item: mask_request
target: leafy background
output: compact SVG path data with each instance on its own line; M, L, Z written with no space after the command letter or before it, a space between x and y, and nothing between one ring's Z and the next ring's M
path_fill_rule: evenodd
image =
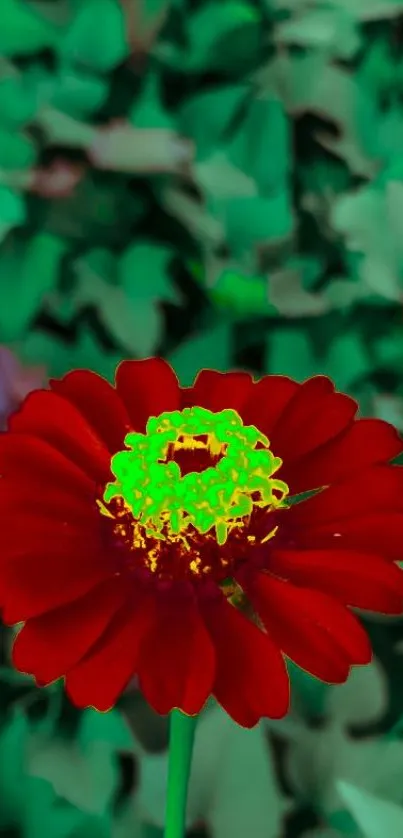
M288 374L298 380L323 372L358 400L362 414L383 417L403 429L403 0L38 0L1 0L0 63L0 425L27 393L75 367L88 367L111 379L117 361L160 353L173 364L183 384L189 384L200 366ZM375 651L374 664L353 672L346 685L329 688L292 667L293 705L284 722L267 722L249 732L236 727L213 702L205 709L198 728L189 798L188 838L403 838L403 695L403 622L367 619ZM58 685L42 691L10 668L10 632L2 627L0 674L0 834L6 838L161 838L167 765L167 719L156 716L145 704L133 683L115 711L105 715L74 710Z

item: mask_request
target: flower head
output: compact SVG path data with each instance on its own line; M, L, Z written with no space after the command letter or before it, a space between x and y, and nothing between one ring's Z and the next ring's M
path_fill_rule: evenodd
M383 420L356 419L357 404L335 390L330 380L320 375L301 384L281 376L267 376L256 383L249 374L202 370L191 388L181 388L171 367L160 359L124 362L118 366L114 387L93 372L78 370L50 383L50 390L31 393L0 438L0 501L4 522L0 534L0 597L5 623L24 623L13 646L15 667L33 675L41 686L64 676L68 694L76 705L106 710L112 707L135 674L147 701L162 715L176 707L189 714L198 713L211 693L240 725L252 726L263 716L281 717L287 711L289 696L286 657L330 684L345 681L352 665L368 663L372 655L367 637L351 607L396 615L403 610L403 576L396 562L403 557L403 468L388 464L403 448L397 432Z

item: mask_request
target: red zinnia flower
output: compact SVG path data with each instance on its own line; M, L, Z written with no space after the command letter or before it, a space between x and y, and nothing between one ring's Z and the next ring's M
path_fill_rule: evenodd
M180 388L174 372L164 360L126 361L117 367L115 388L93 372L77 370L29 395L0 438L0 507L3 513L0 540L0 599L6 624L24 623L13 647L15 667L34 676L41 686L65 676L66 690L76 706L109 710L135 673L146 700L163 715L175 707L195 715L211 693L238 724L252 726L263 716L281 717L288 709L289 687L284 655L318 678L335 683L346 680L351 665L368 663L372 655L366 634L348 606L391 614L402 613L403 577L395 562L403 557L403 468L388 464L403 448L396 430L381 420L355 418L357 405L351 398L335 392L330 380L320 375L300 384L281 376L268 376L255 383L249 373L202 371L191 388ZM313 490L320 490L298 503L289 503L291 497Z

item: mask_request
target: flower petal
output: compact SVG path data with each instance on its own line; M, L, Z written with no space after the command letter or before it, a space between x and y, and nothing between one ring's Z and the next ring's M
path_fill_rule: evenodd
M288 475L294 493L302 492L345 479L356 472L370 466L388 462L397 456L403 449L403 443L396 429L383 420L377 419L360 419L353 422L347 430L291 465L288 472L286 455L285 462L284 480Z
M0 579L1 601L4 607L3 619L6 624L12 624L24 621L71 602L84 595L103 581L112 577L114 568L109 556L104 553L96 536L91 530L70 534L65 524L61 522L57 526L52 522L47 529L43 528L44 538L31 539L27 528L26 537L2 552L0 559ZM24 524L28 523L24 517Z
M143 360L134 360L124 361L119 364L116 371L116 387L118 394L122 400L130 417L132 427L135 431L144 432L147 421L152 416L158 416L161 412L178 410L180 406L180 397L179 384L175 373L168 363L160 358L150 358Z
M21 521L27 509L42 517L54 518L60 521L72 524L84 523L95 514L96 510L88 500L84 501L67 490L61 485L45 484L38 486L35 480L27 478L22 484L20 479L9 479L2 481L0 477L0 505L3 516L7 518L8 526L13 526L15 533L21 526ZM20 531L20 538L24 537L24 533ZM0 545L1 543L2 535L0 531ZM25 536L30 536L27 532Z
M295 527L304 529L340 519L352 519L359 515L388 510L398 511L403 509L403 468L399 466L385 466L381 465L370 467L347 479L343 482L330 486L323 491L281 512L278 516L279 520L287 516L285 522L288 527Z
M182 407L196 405L216 412L226 409L234 409L239 413L252 391L253 383L251 375L245 372L219 372L214 370L202 369L197 376L192 387L182 389Z
M156 617L147 634L141 647L138 667L140 688L145 698L156 711L164 716L176 707L189 716L199 713L211 693L215 669L215 657L213 644L201 618L195 602L179 601L173 600L158 603Z
M351 664L367 664L371 659L371 649L368 637L356 618L336 600L321 592L297 587L288 582L260 573L245 586L245 591L269 633L284 654L309 673L329 683L340 683L346 680Z
M31 550L44 550L54 554L55 550L58 546L62 546L62 552L71 552L78 544L93 548L95 540L99 550L98 531L92 531L91 525L92 521L88 523L87 516L83 523L73 523L59 520L53 516L49 517L46 513L39 515L29 508L29 512L24 512L24 527L17 527L21 520L18 512L7 518L8 526L0 529L0 565L16 557L29 557ZM99 515L93 521L99 523Z
M126 589L121 579L116 577L101 584L97 588L73 603L28 621L19 633L14 643L12 656L15 667L20 671L33 675L41 685L50 683L65 675L67 671L83 657L89 649L101 636L126 599Z
M280 433L275 431L272 438L272 447L275 453L283 459L281 478L288 483L291 493L297 493L305 490L300 488L301 484L301 476L299 483L294 480L295 469L303 458L305 464L303 485L306 490L317 487L312 482L309 465L311 455L324 444L330 453L332 445L342 432L346 432L357 410L357 404L349 397L335 393L320 400L309 408L309 402L306 406L306 414L304 418L301 410L298 422L294 423L291 416L289 422L285 421Z
M81 708L92 707L104 713L112 708L136 671L140 646L146 632L155 616L154 600L147 594L139 591L139 596L119 614L99 641L82 660L67 673L66 682L66 691L74 705Z
M287 713L289 702L289 681L285 663L273 640L224 599L219 602L202 602L203 615L214 644L216 652L216 676L213 688L213 695L235 722L246 728L254 727L261 717L280 718Z
M95 515L96 509L94 500L95 482L82 471L63 454L44 441L24 434L5 433L0 436L0 504L4 518L9 526L0 529L0 546L7 533L13 532L15 539L24 541L29 535L21 525L22 516L28 513L34 513L42 518L54 517L61 521L87 521Z
M269 375L254 384L246 403L242 407L241 415L245 424L257 426L259 430L268 436L270 440L273 429L292 398L299 390L301 385L286 376Z
M357 403L347 396L340 393L335 393L331 380L321 376L317 376L303 383L288 404L272 432L271 441L273 449L278 456L282 457L286 468L290 462L311 452L324 443L332 439L349 425L357 411L358 407Z
M94 483L81 469L66 456L65 452L58 450L48 442L30 435L21 433L2 433L0 437L0 481L21 479L21 487L27 478L36 483L38 491L44 485L62 486L63 490L82 499L93 495Z
M297 584L327 593L346 605L385 614L401 614L403 610L403 573L396 565L370 553L361 553L350 550L274 550L270 558L270 571Z
M28 434L33 435L47 442L71 460L96 481L102 482L107 481L110 474L110 456L108 450L80 413L78 409L66 399L51 391L34 391L27 397L22 406L9 420L9 430L15 434Z
M108 381L96 373L85 370L75 370L66 374L62 379L50 379L50 385L51 389L74 405L80 412L111 453L123 448L123 442L125 435L130 429L130 419L127 411L116 391Z
M376 511L350 518L338 519L325 523L312 524L308 529L298 531L295 540L299 547L316 549L335 548L351 549L376 553L389 560L396 561L403 561L403 513L386 510L380 512Z

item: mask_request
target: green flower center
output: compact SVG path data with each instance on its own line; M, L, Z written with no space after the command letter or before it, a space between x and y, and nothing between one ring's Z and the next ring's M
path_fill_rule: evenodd
M161 541L183 541L188 550L187 537L194 531L201 535L214 534L217 545L224 545L231 530L244 526L255 506L275 508L284 505L288 490L287 484L273 477L283 462L270 451L268 438L253 425L245 426L236 411L228 409L216 413L197 406L161 414L148 420L145 434L132 432L125 437L126 450L116 453L111 460L111 470L116 480L107 484L103 497L105 505L115 500L129 512L136 523L136 535ZM198 452L208 453L212 464L202 471L193 471L183 474L175 457L184 452Z

